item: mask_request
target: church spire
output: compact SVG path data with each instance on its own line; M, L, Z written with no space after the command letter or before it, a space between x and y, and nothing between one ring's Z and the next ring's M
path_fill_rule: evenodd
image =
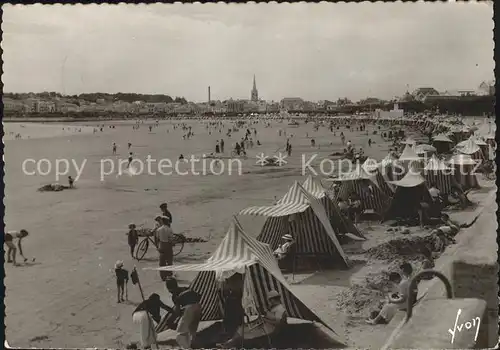
M258 91L256 85L256 80L255 75L254 73L253 82L253 87L251 93L251 101L258 101Z

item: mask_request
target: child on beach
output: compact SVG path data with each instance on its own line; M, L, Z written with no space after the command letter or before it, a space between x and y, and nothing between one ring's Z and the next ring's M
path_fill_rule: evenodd
M73 183L74 185L74 178L73 180L72 176L68 176L68 181L69 187L70 189L74 188Z
M118 260L115 264L115 271L117 286L117 303L124 302L122 301L128 300L128 289L127 287L129 278L128 275L128 271L125 269L123 269L123 262ZM123 298L124 292L125 290L125 299Z
M128 225L129 230L127 233L128 240L128 244L130 248L130 253L132 257L133 258L134 258L133 254L138 241L138 233L136 229L136 225L132 223Z

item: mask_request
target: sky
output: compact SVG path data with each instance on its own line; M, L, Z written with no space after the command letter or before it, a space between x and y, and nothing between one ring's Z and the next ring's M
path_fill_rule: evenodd
M54 91L72 95L87 92L123 92L167 94L198 102L207 100L207 87L211 86L212 99L249 98L255 73L260 98L278 101L285 97L298 97L314 101L347 97L355 101L366 97L393 98L420 87L433 87L440 91L451 89L476 89L480 83L494 78L493 5L484 3L365 3L230 4L80 5L3 5L3 82L5 92L31 92Z

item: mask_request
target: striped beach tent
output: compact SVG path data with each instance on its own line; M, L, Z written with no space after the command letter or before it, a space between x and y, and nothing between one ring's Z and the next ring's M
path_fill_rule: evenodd
M469 155L465 154L456 154L449 160L450 166L454 167L454 177L456 181L460 184L463 190L466 190L472 188L480 188L479 183L475 173L475 169L478 162Z
M468 139L459 143L455 146L456 151L461 154L468 155L473 159L476 160L483 159L485 158L482 151L480 147L476 142L473 137L469 137Z
M445 162L433 155L429 160L424 169L424 176L427 186L430 187L433 183L443 194L447 194L451 193L452 184L453 180L453 169L445 164Z
M488 158L489 145L488 144L484 139L478 136L471 136L471 138L474 138L474 142L480 147L481 151L482 154L484 158Z
M352 171L342 175L333 181L340 182L340 187L338 197L346 201L350 197L351 193L356 193L361 201L361 206L362 210L371 210L380 215L384 212L390 201L390 197L382 191L377 181L376 175L367 173L362 166L358 166Z
M246 208L240 211L237 215L243 215L264 216L268 217L257 239L258 240L267 244L274 250L278 248L282 237L286 234L291 234L295 241L295 254L322 257L328 256L339 260L345 266L347 266L347 259L336 236L335 231L331 224L322 202L309 193L296 181L295 181L288 191L275 205L269 206L255 206Z
M246 308L247 315L256 316L264 314L269 308L267 296L271 290L277 291L280 295L282 303L290 318L300 319L320 323L335 333L339 345L344 345L337 333L321 319L292 292L285 278L281 272L270 246L257 240L246 233L235 218L226 235L214 253L203 263L195 264L175 265L145 269L161 271L195 271L199 272L189 287L202 296L200 301L202 313L201 321L223 320L224 312L222 305L222 282L236 273L244 274L244 296L249 296L252 300L243 300L243 304L254 306Z
M317 199L320 200L324 207L331 224L335 231L343 234L350 233L362 238L365 238L352 221L347 217L341 214L340 209L335 201L327 195L326 191L319 181L315 179L312 175L309 175L302 185L305 190Z
M384 221L386 220L400 218L411 218L418 214L418 211L422 202L430 204L431 202L431 197L428 191L428 189L425 183L425 179L422 177L417 169L411 168L401 180L393 181L391 183L396 186L396 190L387 211L384 216Z

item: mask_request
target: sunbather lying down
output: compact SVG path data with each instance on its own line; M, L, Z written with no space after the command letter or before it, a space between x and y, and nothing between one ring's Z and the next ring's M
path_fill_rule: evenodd
M71 187L62 185L55 183L57 184L48 184L43 186L38 189L38 191L42 192L49 191L61 191L65 189L69 189Z

